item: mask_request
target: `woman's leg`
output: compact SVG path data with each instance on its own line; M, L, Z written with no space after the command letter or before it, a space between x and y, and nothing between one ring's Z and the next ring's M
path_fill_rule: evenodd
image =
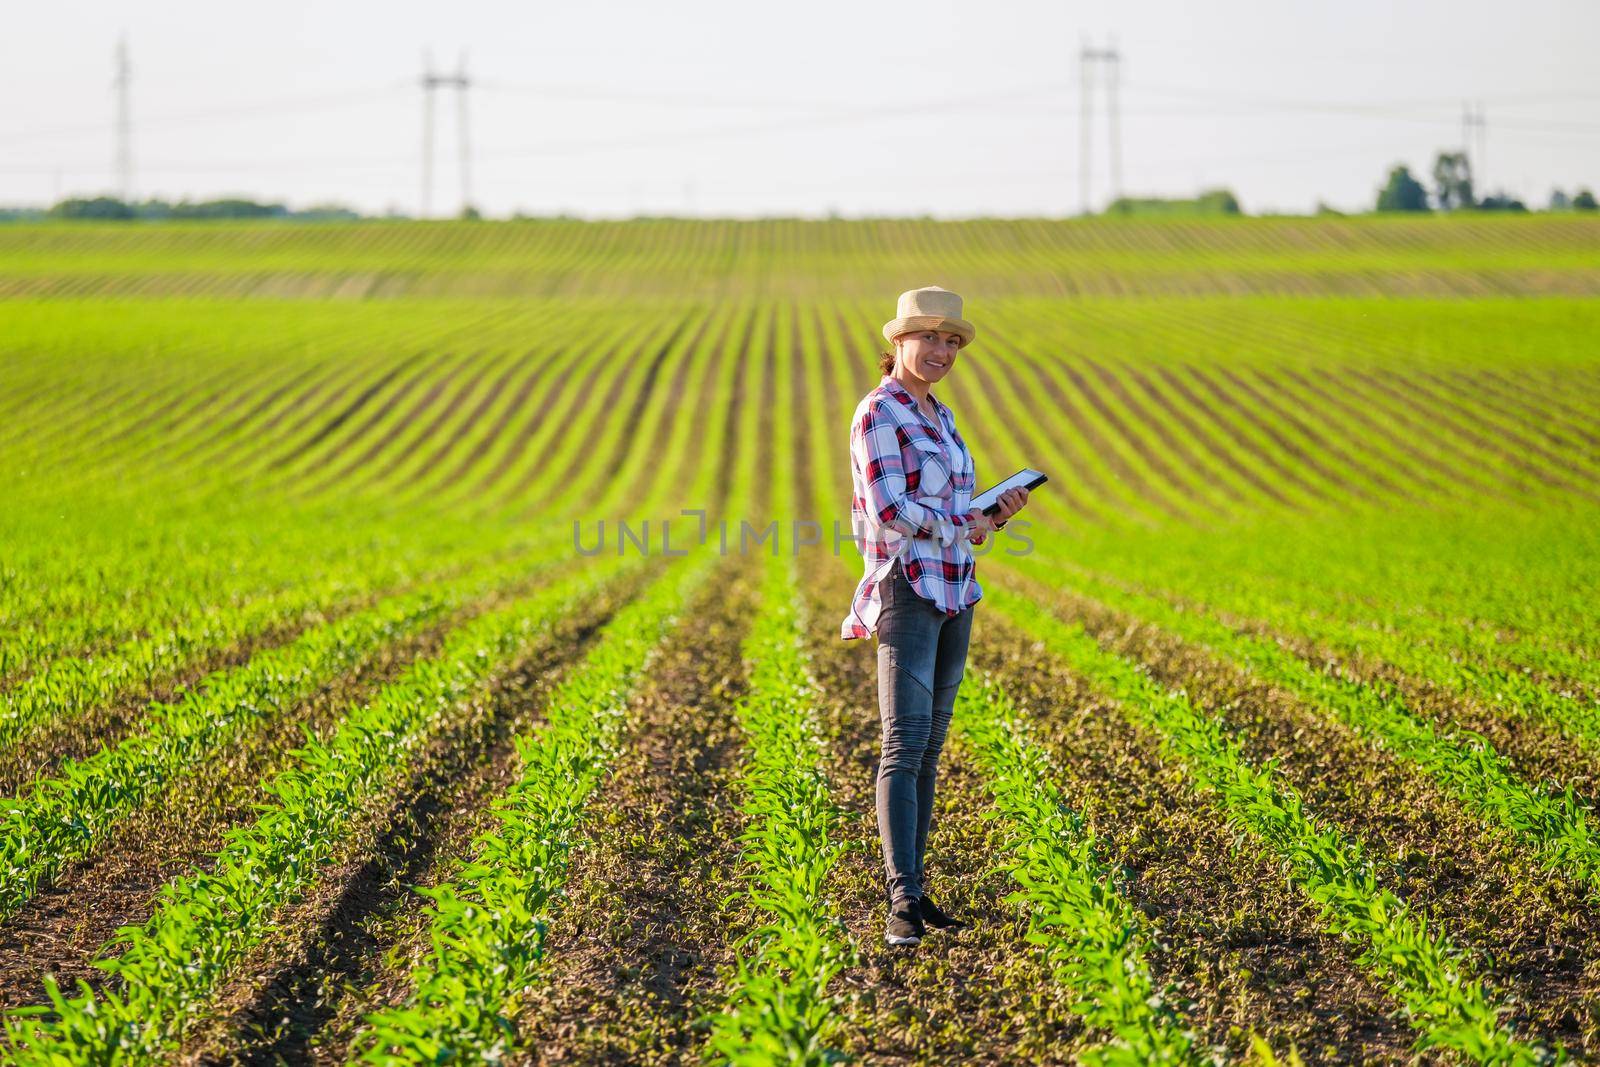
M882 754L876 780L877 815L890 901L922 895L917 875L918 778L932 727L934 672L942 613L915 593L896 568L884 584L885 603L878 621L878 685L882 734Z
M915 845L915 878L920 894L924 881L924 856L933 810L938 762L953 714L953 707L966 662L974 605L946 619L940 630L933 679L930 731L917 778L918 812Z

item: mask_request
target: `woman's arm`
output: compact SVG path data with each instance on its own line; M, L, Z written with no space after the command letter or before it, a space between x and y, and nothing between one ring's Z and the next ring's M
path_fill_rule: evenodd
M905 472L894 420L870 405L852 427L851 448L853 462L862 473L868 506L881 524L906 536L935 539L948 546L965 535L971 524L970 516L946 516L915 501L907 491Z

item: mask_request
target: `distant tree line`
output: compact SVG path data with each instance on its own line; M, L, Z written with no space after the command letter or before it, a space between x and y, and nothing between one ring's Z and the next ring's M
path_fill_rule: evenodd
M0 222L35 221L46 219L143 220L287 219L312 221L408 217L392 208L382 216L367 216L341 204L320 204L293 210L282 204L237 197L200 201L150 199L132 202L109 196L63 199L49 208L0 206ZM1433 167L1431 192L1402 163L1391 167L1386 184L1377 193L1376 212L1529 211L1527 205L1503 192L1477 197L1468 156L1459 152L1439 152ZM1191 198L1118 197L1102 213L1114 216L1237 216L1243 214L1237 197L1228 188L1215 188ZM1558 188L1551 191L1547 210L1554 212L1589 212L1598 209L1593 191L1582 186L1571 195ZM1345 214L1319 201L1315 213L1321 215ZM476 207L468 207L458 215L463 219L482 218ZM534 218L517 211L514 219Z
M90 198L71 198L60 201L42 214L46 217L60 219L137 220L228 219L273 218L308 220L354 220L362 217L358 212L345 206L333 204L316 205L303 209L291 209L280 203L265 203L242 198L227 198L203 201L182 200L175 203L159 199L129 202L116 197L101 196Z
M1202 191L1195 198L1143 198L1121 197L1112 201L1105 210L1104 215L1238 215L1242 213L1238 200L1232 192L1225 188Z
M1391 167L1386 184L1378 190L1375 208L1379 212L1447 212L1464 210L1525 212L1529 210L1524 202L1510 196L1503 191L1479 198L1475 194L1469 157L1463 152L1439 152L1436 157L1432 172L1433 189L1431 194L1403 163ZM1597 206L1594 194L1584 186L1570 197L1558 187L1550 194L1548 211L1595 211Z

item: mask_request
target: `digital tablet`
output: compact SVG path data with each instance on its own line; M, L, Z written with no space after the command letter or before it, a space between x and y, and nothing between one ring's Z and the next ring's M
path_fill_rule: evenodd
M1014 488L1026 488L1030 490L1047 481L1047 476L1041 472L1030 468L1025 468L972 498L972 506L987 514L992 514L998 510L998 497L1008 490Z

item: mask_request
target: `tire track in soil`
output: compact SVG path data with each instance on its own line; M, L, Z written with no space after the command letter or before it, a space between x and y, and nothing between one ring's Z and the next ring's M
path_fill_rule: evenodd
M1411 1029L1389 1013L1397 1006L1356 962L1357 952L1320 928L1315 905L1285 881L1276 861L1248 840L1236 849L1233 832L1211 802L1196 792L1179 765L1162 758L1155 738L1133 727L1119 710L1012 624L991 614L984 621L985 637L974 642L969 667L991 670L1025 710L1054 758L1065 793L1099 839L1103 857L1125 869L1127 895L1154 923L1147 956L1157 983L1173 980L1203 1041L1227 1046L1235 1056L1246 1056L1252 1027L1282 1052L1292 1040L1309 1063L1410 1062Z
M1252 761L1276 760L1284 778L1305 796L1308 809L1359 837L1386 885L1404 899L1425 908L1430 921L1441 925L1456 944L1493 960L1492 987L1524 1007L1509 1018L1519 1031L1559 1041L1575 1052L1584 1045L1583 1021L1595 1011L1600 993L1600 914L1581 886L1552 875L1499 832L1488 829L1424 773L1365 740L1323 711L1172 635L1089 600L1027 582L1028 592L1045 599L1061 614L1082 621L1103 647L1143 663L1157 682L1186 690L1197 705L1224 713Z
M734 557L723 578L714 580L663 649L643 690L631 704L623 749L589 816L588 842L574 859L569 900L549 930L549 962L518 1023L521 1046L532 1051L515 1059L546 1064L667 1064L690 1060L704 1036L693 1022L721 1004L720 972L732 963L731 943L741 931L728 929L718 898L737 883L743 820L734 783L744 739L733 709L747 689L740 648L758 607L759 587L752 557Z
M516 777L514 737L537 728L548 696L618 610L637 595L662 566L657 564L608 587L595 601L560 619L524 658L500 677L489 697L474 706L430 744L404 782L367 806L371 814L349 832L342 855L329 864L302 901L288 907L276 918L274 934L232 971L234 977L218 991L213 1010L185 1044L181 1062L246 1064L341 1062L365 1012L403 997L408 987L408 968L391 962L391 948L414 948L426 940L425 901L411 887L435 884L491 820L490 804Z

